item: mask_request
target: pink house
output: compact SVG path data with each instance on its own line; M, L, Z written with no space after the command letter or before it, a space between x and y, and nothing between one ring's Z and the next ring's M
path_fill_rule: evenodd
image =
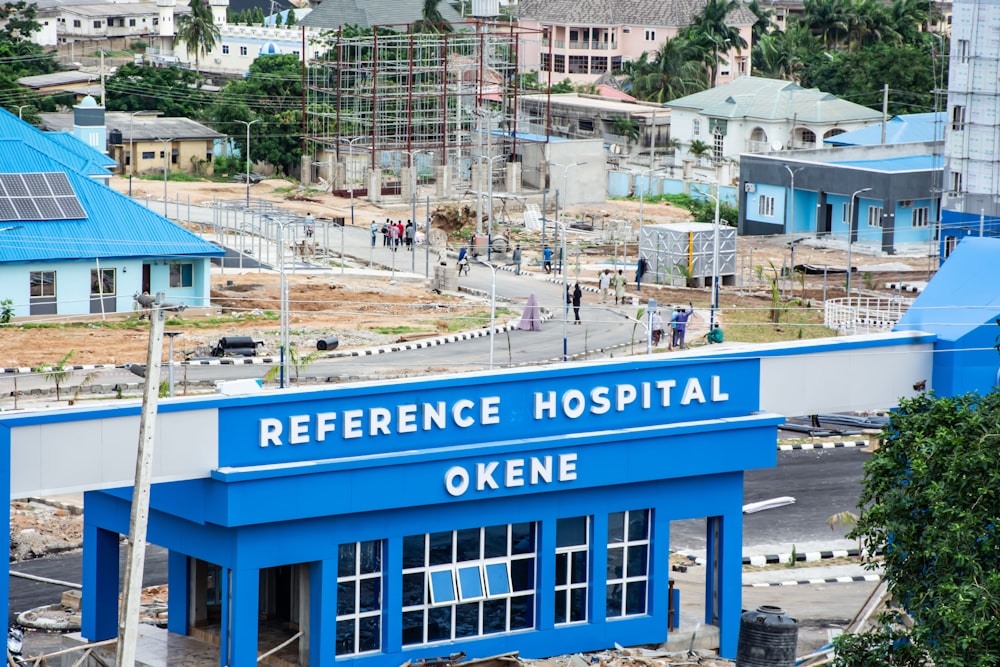
M568 78L576 84L593 82L605 73L621 71L622 63L637 59L645 52L655 52L666 40L674 37L691 23L704 6L704 0L677 0L669 2L646 0L581 1L577 0L521 0L516 10L520 26L541 31L543 38L538 42L528 42L521 47L521 70L538 70L541 83L546 83L550 71L553 84ZM741 52L729 48L728 44L720 45L720 65L716 84L727 83L740 76L749 74L754 14L742 4L728 16L728 24L738 28L748 47Z

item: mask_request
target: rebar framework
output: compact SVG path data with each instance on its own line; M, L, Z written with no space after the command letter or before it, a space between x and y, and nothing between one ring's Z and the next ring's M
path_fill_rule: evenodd
M317 165L329 160L347 166L344 180L352 189L365 182L363 175L369 168L397 174L405 167L415 167L416 178L425 183L436 178L438 166L446 166L451 183L468 182L475 163L490 171L497 183L503 183L503 164L518 152L519 47L525 39L540 40L540 33L509 24L469 23L450 33L412 32L412 26L381 26L365 36L351 36L343 29L331 34L325 57L311 62L306 80L307 112L307 134Z

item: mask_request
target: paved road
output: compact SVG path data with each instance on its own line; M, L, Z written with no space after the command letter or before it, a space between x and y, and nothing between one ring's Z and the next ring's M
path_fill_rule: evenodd
M832 532L827 522L828 516L843 511L856 511L863 465L870 456L858 448L803 450L778 452L778 467L746 472L744 498L746 503L782 496L792 496L797 500L794 504L744 516L744 548L762 545L786 545L832 541L842 536L842 531ZM705 548L704 520L673 522L671 529L671 549L699 551Z
M61 595L67 588L52 584L38 582L10 576L10 603L8 611L8 623L13 622L18 613L41 606L59 603ZM81 552L75 551L21 562L11 565L11 572L22 572L44 577L75 583L82 583L82 573ZM166 583L167 579L167 550L154 545L148 545L145 561L143 582L145 587ZM120 577L124 579L125 558L128 550L124 544L120 547Z

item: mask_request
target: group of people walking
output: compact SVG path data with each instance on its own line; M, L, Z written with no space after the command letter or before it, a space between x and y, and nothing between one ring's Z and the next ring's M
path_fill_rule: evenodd
M416 226L412 220L407 220L405 224L401 221L393 221L388 218L380 226L377 221L372 221L370 225L370 236L371 246L375 247L378 235L382 235L383 247L391 248L394 252L402 245L408 250L412 250L415 244L416 234Z

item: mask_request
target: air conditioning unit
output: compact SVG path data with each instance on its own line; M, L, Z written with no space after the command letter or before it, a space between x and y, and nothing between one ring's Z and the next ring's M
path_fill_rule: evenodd
M911 207L913 205L913 201L911 200L901 200L899 203L900 207L905 208Z
M749 182L745 182L744 185L744 191L747 193L751 193L755 192L756 188L756 184Z
M623 29L623 33L626 34L630 34L631 32L631 28L629 27L624 27Z

